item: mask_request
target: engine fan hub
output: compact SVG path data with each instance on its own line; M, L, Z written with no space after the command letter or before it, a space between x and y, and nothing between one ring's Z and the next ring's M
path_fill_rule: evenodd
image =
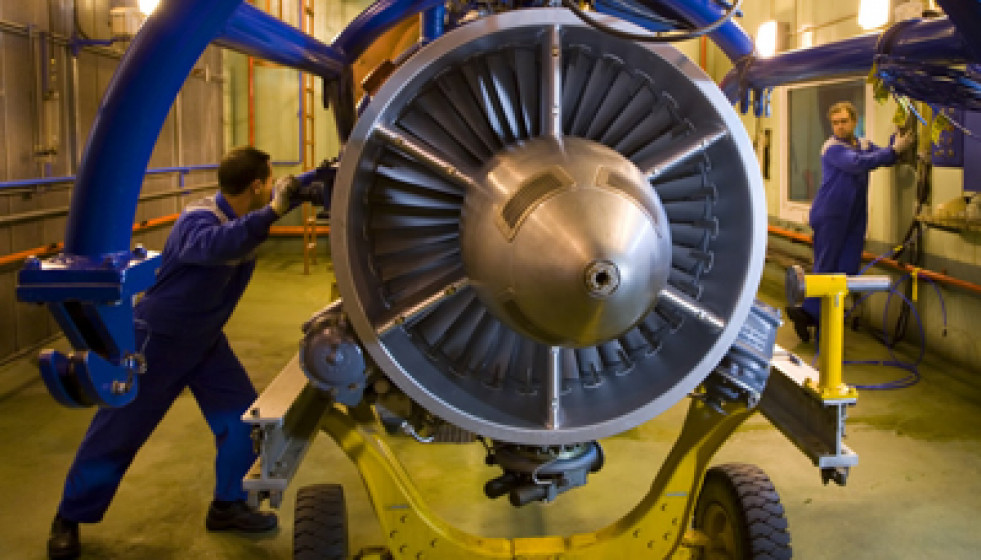
M461 219L461 250L466 273L481 300L495 315L513 329L544 344L577 347L593 345L621 335L649 313L660 290L666 285L671 259L668 223L658 198L644 174L629 160L607 146L585 139L540 137L502 151L487 164L476 188L467 194Z

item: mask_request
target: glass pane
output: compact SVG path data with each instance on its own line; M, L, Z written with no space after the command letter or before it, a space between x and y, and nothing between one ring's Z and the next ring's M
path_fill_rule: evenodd
M861 78L849 81L794 88L788 91L789 163L789 182L788 197L790 201L808 203L812 201L820 185L821 179L820 150L824 143L833 134L826 113L833 104L842 101L851 101L858 111L858 122L855 132L856 137L863 137L865 133L865 117L864 113L865 83Z

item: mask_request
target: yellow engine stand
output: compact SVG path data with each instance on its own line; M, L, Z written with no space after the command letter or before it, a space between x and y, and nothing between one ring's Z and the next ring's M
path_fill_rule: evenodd
M429 508L394 454L376 430L380 427L367 404L349 411L339 406L331 408L322 419L321 428L336 441L358 468L388 542L388 551L363 552L358 558L386 558L386 552L399 559L413 560L434 559L509 559L536 560L620 558L692 558L695 551L707 542L707 536L689 528L691 517L709 460L733 431L755 411L738 405L725 405L726 415L693 398L682 431L645 497L623 518L594 533L520 538L485 538L467 533L450 525Z
M787 270L786 289L788 301L791 305L799 305L807 297L821 297L821 310L819 334L818 381L810 380L806 385L823 400L852 399L857 398L857 390L843 382L842 372L845 304L845 299L849 292L885 291L889 288L890 280L888 276L847 276L843 274L814 274L804 275L802 267L794 265Z
M843 382L842 371L844 327L844 310L845 300L848 293L847 276L842 274L818 274L807 276L805 297L822 297L819 336L819 347L818 368L820 379L816 384L812 381L808 386L815 391L822 399L857 398L857 390Z

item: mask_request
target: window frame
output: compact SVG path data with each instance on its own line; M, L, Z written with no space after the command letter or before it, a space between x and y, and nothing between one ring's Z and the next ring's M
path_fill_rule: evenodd
M832 79L809 81L780 87L775 90L778 103L776 104L779 129L777 138L782 138L788 140L784 142L777 142L777 156L780 163L779 170L779 200L778 215L780 219L803 224L807 224L812 202L793 201L789 199L790 169L789 157L790 153L789 146L790 135L789 126L789 92L793 90L860 80L865 79L858 76L846 76ZM875 128L875 104L871 85L864 82L864 94L863 107L866 136Z

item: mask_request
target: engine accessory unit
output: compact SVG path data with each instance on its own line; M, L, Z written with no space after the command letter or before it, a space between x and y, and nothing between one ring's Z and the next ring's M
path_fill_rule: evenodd
M705 392L700 395L707 403L718 411L723 413L722 402L739 400L748 408L754 408L758 405L770 375L770 365L775 345L777 330L782 323L779 310L760 301L756 301L734 344L722 361L704 383Z
M551 502L561 493L586 484L588 473L597 472L602 468L605 459L599 442L592 442L562 446L534 447L495 442L487 448L487 465L499 465L505 473L487 482L484 488L485 495L493 499L508 494L511 505L519 507L535 501Z
M334 401L350 406L356 406L362 399L366 382L366 364L361 347L350 328L341 308L341 300L336 300L315 315L303 325L304 337L301 342L299 357L301 367L313 386L328 393Z

